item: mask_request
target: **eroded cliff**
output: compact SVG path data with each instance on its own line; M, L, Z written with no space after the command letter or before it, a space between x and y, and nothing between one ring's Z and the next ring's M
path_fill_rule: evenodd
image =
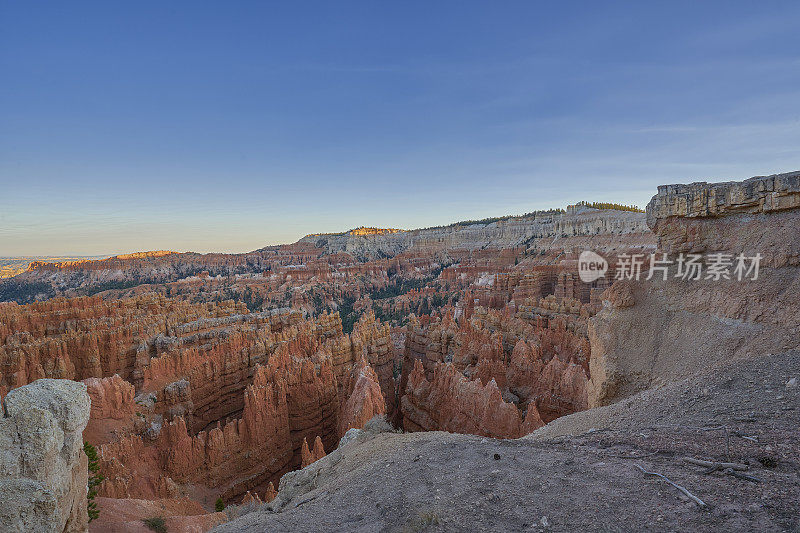
M658 237L660 251L656 260L672 259L665 278L660 272L650 280L618 282L603 295L604 308L590 321L589 334L592 344L589 391L589 405L604 405L666 381L683 378L726 360L789 350L800 346L800 304L797 299L800 289L800 172L736 182L662 186L647 207L648 222ZM691 254L698 256L696 272L678 271L681 260L688 260ZM713 264L721 261L725 275L714 275ZM752 269L758 255L758 270Z

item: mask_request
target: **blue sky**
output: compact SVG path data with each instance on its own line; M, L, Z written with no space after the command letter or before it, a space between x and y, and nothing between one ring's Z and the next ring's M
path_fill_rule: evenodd
M153 249L236 252L295 240L306 233L344 230L361 225L412 228L560 206L584 199L645 205L659 184L734 179L800 169L800 3L794 2L290 2L73 2L0 2L0 255L104 254Z

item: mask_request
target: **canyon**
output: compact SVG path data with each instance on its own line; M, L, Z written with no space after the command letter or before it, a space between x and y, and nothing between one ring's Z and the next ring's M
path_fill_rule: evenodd
M330 524L332 530L348 530L341 520L354 512L345 502L377 492L390 472L429 468L443 476L474 464L476 480L450 479L451 487L483 494L501 510L514 495L495 486L516 467L533 473L539 460L562 496L576 486L585 495L601 490L603 480L592 475L587 485L559 473L555 463L603 471L625 487L618 497L632 499L638 477L622 478L585 451L603 449L598 431L608 431L608 445L621 453L639 449L626 428L647 432L655 416L685 427L693 408L669 395L685 382L691 395L721 375L734 376L751 361L783 356L782 395L766 423L765 435L782 454L774 483L785 489L772 510L759 508L751 519L780 527L793 523L785 502L797 491L790 481L798 447L785 437L795 416L796 391L790 385L800 344L800 172L722 183L661 186L644 212L584 206L415 230L359 228L344 233L308 235L296 243L236 254L145 252L94 260L31 263L25 271L0 282L0 374L0 392L6 412L3 423L23 427L20 398L45 406L37 423L61 428L60 442L34 447L50 462L59 448L59 465L32 472L19 442L3 442L3 461L13 461L13 483L51 483L64 490L40 506L48 531L84 531L85 499L74 497L87 472L80 437L97 448L99 519L88 524L89 531L135 531L144 519L163 515L173 531L260 531L274 529L313 530L308 524ZM452 531L468 517L494 531L489 513L454 505L458 492L429 479L425 488L401 481L394 489L410 498L425 496L418 506L399 506L378 494L371 524L415 523L429 510ZM683 279L672 263L662 277L629 279L618 257L641 256L644 271L666 257L683 255L761 256L757 279ZM579 255L589 249L609 263L606 275L586 284L579 276ZM733 524L730 513L688 521L695 526ZM70 393L68 413L42 397ZM684 427L671 445L695 454ZM509 510L507 528L519 529L530 520ZM705 419L695 425L735 427L737 421ZM12 509L0 516L0 524L11 524L21 513ZM633 419L636 412L653 412L648 420ZM749 379L731 376L734 389ZM213 511L218 500L228 507L226 512ZM371 474L354 474L365 463ZM552 495L541 500L558 507ZM536 522L545 511L536 504Z

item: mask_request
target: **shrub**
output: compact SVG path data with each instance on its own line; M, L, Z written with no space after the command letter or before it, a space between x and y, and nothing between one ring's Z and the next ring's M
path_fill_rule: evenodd
M142 521L149 529L157 533L167 533L167 530L165 520L163 517L153 517L142 520Z
M217 512L221 512L225 510L225 505L221 497L216 500L215 505L215 509Z

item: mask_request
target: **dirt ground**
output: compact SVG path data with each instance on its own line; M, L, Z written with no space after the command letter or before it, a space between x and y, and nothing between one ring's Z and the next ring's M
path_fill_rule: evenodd
M224 513L209 513L198 503L188 499L163 499L157 500L119 499L99 497L95 500L101 511L99 517L89 524L89 533L148 533L154 531L144 524L143 520L159 517L163 518L167 532L182 532L191 533L205 531L227 519Z
M699 376L643 393L614 405L564 417L520 440L501 440L439 432L402 434L380 431L375 422L357 438L305 469L286 475L276 500L213 530L221 532L306 532L329 531L366 532L477 531L800 531L800 387L786 384L794 377L800 383L800 351L734 362ZM741 479L723 471L704 473L708 469L685 462L685 457L746 464L748 470L736 472L755 479ZM660 473L704 502L702 507L659 477L643 474L637 467Z

